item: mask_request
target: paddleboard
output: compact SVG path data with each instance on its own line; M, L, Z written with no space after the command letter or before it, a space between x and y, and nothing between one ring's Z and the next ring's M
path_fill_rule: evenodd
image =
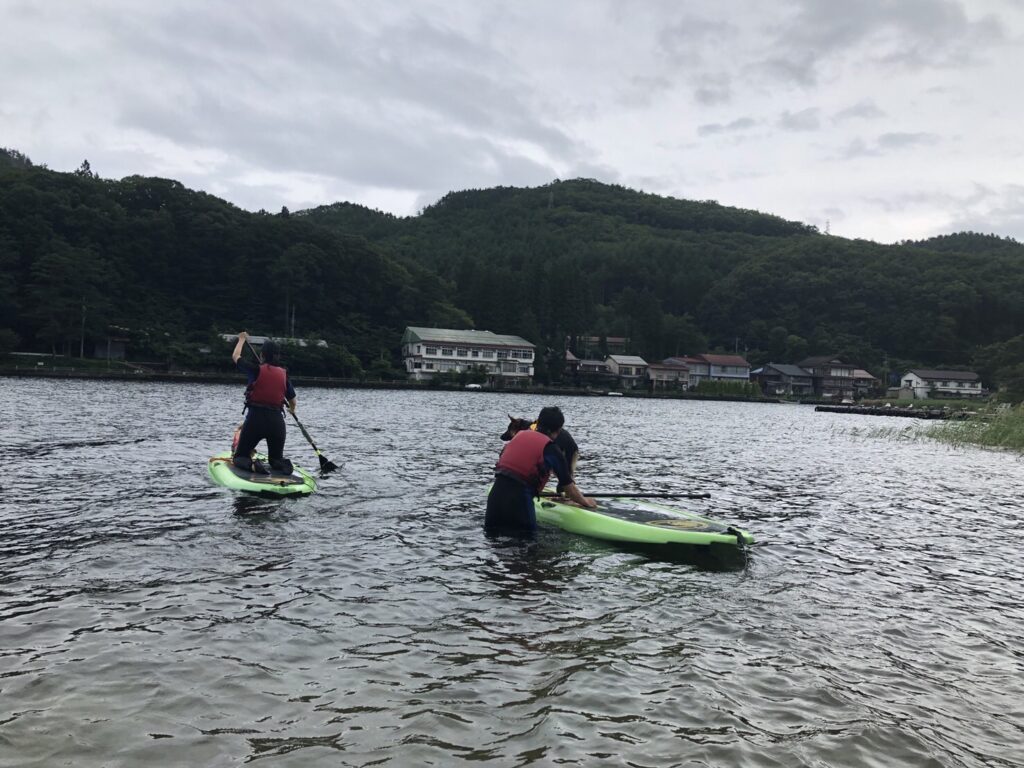
M268 475L246 471L234 466L231 452L228 451L210 458L208 462L208 472L214 482L230 489L268 495L286 496L291 495L308 495L317 490L317 483L313 476L298 466L293 466L293 473L289 475L276 473ZM259 458L269 468L269 462L265 456L259 455L255 458Z
M595 509L580 508L562 497L542 497L534 500L537 521L569 532L605 540L643 544L680 544L699 545L722 544L741 546L754 543L754 538L750 533L722 522L686 511L647 500L622 497L596 500L599 506Z

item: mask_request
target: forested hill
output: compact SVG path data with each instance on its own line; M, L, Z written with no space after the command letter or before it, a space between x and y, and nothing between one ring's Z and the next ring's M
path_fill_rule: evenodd
M538 378L554 378L567 336L628 336L632 352L650 359L711 350L739 350L753 362L794 362L809 354L838 354L877 373L911 364L933 367L978 365L988 377L1019 363L1024 374L1024 247L1011 240L968 232L893 246L823 235L807 225L715 203L676 200L587 180L559 181L537 188L502 188L451 193L415 217L398 217L344 202L297 213L251 213L171 180L131 177L116 181L97 178L85 164L75 174L50 171L11 151L0 153L0 349L79 352L86 341L116 332L130 339L131 357L180 360L215 332L237 330L328 339L334 358L320 363L336 372L371 366L382 372L398 364L398 340L405 325L473 327L524 336L539 345Z
M246 212L216 197L189 190L173 180L137 177L113 181L96 178L85 163L76 173L59 173L31 165L24 156L0 152L0 347L78 353L109 334L127 338L133 360L187 360L198 343L244 328L256 333L287 335L293 326L297 336L329 339L333 358L322 363L334 371L358 370L353 354L367 362L393 356L401 330L410 318L441 323L464 321L464 315L447 304L451 289L424 267L398 264L362 239L318 226L307 218Z
M990 378L1005 361L998 349L981 349L1018 336L1024 329L1024 246L1009 239L968 232L891 246L824 235L805 225L716 203L674 200L582 179L528 189L498 189L451 193L416 217L398 218L349 204L320 207L300 215L343 231L358 232L406 264L423 264L454 284L454 302L471 315L477 327L521 334L557 349L561 338L578 334L630 336L634 351L651 359L708 349L745 351L752 362L796 361L809 354L837 354L877 372L913 364L934 367L980 365Z

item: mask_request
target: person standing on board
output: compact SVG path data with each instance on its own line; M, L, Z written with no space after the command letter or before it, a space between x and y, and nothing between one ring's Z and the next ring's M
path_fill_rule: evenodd
M285 369L277 364L278 346L271 340L266 341L262 348L262 363L258 365L242 359L243 348L249 335L244 331L238 334L238 340L232 354L232 359L238 368L247 375L248 381L245 396L246 417L233 452L233 464L243 470L268 472L261 462L254 462L251 455L258 443L265 438L271 471L289 475L293 470L291 462L283 457L286 433L283 409L285 404L294 416L296 405L296 394Z
M536 529L536 518L533 499L540 495L552 473L557 476L562 493L580 506L595 508L597 503L583 495L575 485L563 453L554 442L564 424L564 416L558 407L545 407L541 411L536 423L536 430L526 429L517 432L502 451L495 468L495 480L488 497L484 527L490 530L532 531Z

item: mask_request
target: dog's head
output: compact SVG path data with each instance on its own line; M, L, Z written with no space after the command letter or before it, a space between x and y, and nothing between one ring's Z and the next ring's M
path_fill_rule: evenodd
M525 429L529 429L532 423L532 420L513 417L509 415L510 424L504 433L500 436L500 440L507 441L511 440L514 435Z

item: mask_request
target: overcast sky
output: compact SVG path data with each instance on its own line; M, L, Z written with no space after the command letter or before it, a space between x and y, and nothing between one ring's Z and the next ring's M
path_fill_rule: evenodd
M453 189L533 185L581 176L680 198L708 199L811 223L838 235L890 242L967 229L1024 238L1024 0L561 0L346 2L340 0L103 2L99 0L0 2L0 145L16 148L57 170L72 170L86 157L100 176L118 178L133 174L169 176L253 210L297 209L344 200L409 215Z

